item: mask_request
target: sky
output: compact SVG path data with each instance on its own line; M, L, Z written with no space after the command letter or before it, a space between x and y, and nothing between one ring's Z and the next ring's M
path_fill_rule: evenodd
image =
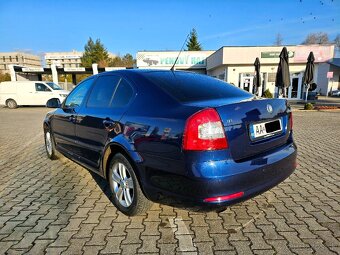
M340 31L340 0L262 0L241 0L237 1L219 0L173 0L105 1L47 0L43 1L27 0L0 0L0 51L25 51L37 54L42 54L46 52L78 50L83 51L88 38L99 39L110 52L122 55L130 52L134 57L137 51L148 50L179 50L188 34L193 27L197 30L199 42L205 50L216 50L223 46L250 46L273 45L277 34L281 34L284 45L300 44L310 32L326 32L332 41Z

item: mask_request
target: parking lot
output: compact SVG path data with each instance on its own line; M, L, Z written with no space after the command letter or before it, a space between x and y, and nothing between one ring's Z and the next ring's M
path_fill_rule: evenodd
M162 205L155 204L147 214L131 218L125 216L117 211L103 191L108 189L103 180L76 164L65 158L52 162L45 156L42 128L42 122L47 108L25 108L13 110L0 107L0 253L17 254L25 253L36 254L112 254L116 253L131 254L271 254L340 254L340 112L316 112L294 111L294 132L299 151L298 158L299 167L291 177L273 189L253 199L231 207L220 213L211 212L207 213L193 212Z

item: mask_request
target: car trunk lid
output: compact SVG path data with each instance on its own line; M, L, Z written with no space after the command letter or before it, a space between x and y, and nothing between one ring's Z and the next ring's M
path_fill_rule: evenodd
M264 152L284 144L287 142L289 135L289 114L290 110L285 99L254 99L241 102L224 105L215 107L220 116L224 126L231 154L234 160L237 161L245 159ZM264 135L261 134L261 129L267 129L268 133L264 131ZM257 130L257 136L254 134Z

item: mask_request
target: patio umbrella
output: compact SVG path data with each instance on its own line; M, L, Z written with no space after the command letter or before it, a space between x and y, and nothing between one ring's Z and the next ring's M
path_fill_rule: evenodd
M312 83L314 74L314 60L315 60L313 52L310 52L309 56L308 57L306 67L303 78L303 84L305 84L306 88L306 96L305 101L307 101L308 93L309 87L310 89L310 84Z
M258 93L258 89L261 85L260 68L260 62L258 57L257 57L254 63L255 69L255 78L253 88L254 86L254 94L257 95Z
M290 74L289 69L288 52L285 46L283 48L279 56L280 57L280 61L278 67L276 77L276 82L275 86L279 88L279 93L281 88L282 92L283 97L286 97L286 90L290 85Z

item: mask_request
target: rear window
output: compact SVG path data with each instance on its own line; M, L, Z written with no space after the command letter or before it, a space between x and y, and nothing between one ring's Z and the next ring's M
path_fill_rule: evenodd
M202 75L193 73L179 72L151 72L143 74L145 78L165 91L173 97L179 101L184 103L189 102L209 100L238 97L247 97L251 96L251 94L225 82L219 80L206 75Z

